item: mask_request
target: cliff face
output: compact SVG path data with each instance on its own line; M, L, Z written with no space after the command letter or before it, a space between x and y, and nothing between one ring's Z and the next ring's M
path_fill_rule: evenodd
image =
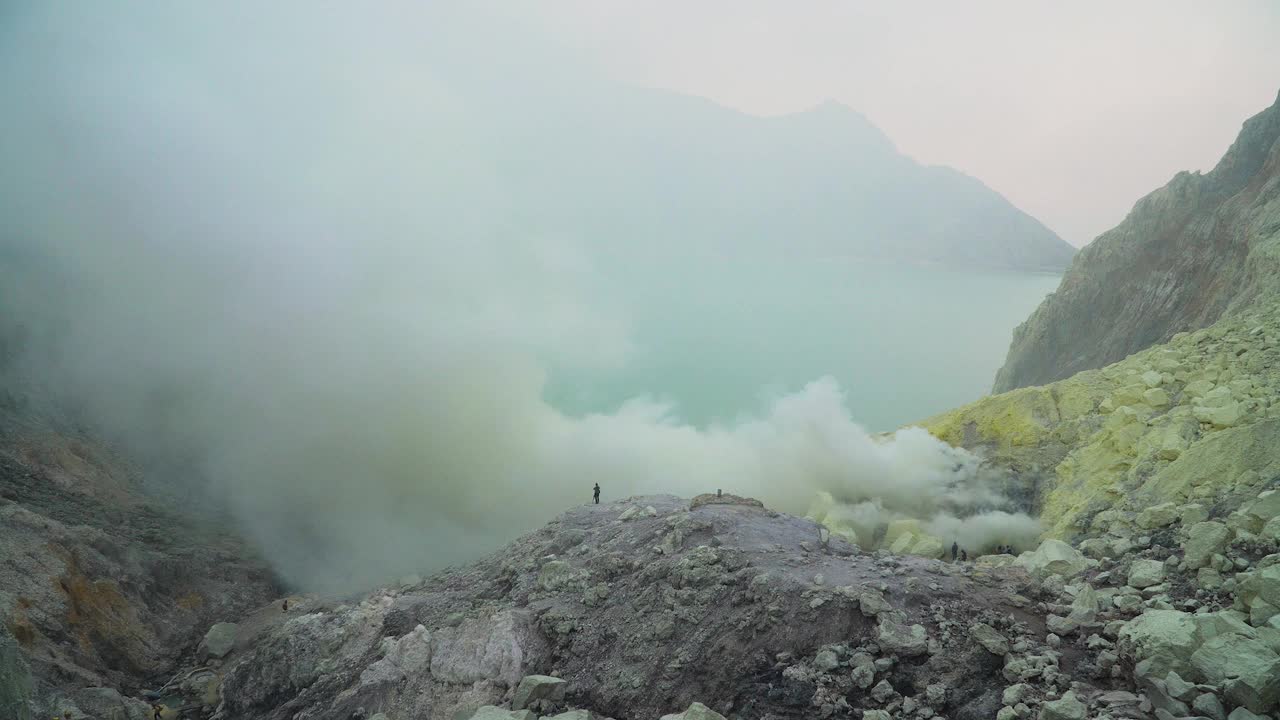
M996 376L995 392L1052 382L1085 370L1098 368L1170 339L1176 333L1206 327L1229 312L1247 307L1280 288L1275 279L1280 262L1280 97L1273 106L1245 122L1240 135L1216 167L1207 174L1181 172L1170 183L1139 201L1124 221L1078 253L1059 287L1016 331L1005 364Z

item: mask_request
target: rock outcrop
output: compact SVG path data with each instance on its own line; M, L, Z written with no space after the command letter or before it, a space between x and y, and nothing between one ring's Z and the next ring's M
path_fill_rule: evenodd
M1120 225L1097 238L1077 254L1059 286L1015 332L1005 365L997 374L994 390L999 392L1061 380L1081 371L1096 369L1168 340L1177 333L1205 328L1230 312L1245 310L1277 294L1276 272L1280 270L1280 97L1275 105L1245 122L1236 141L1210 173L1179 173L1169 184L1140 200ZM1230 421L1230 406L1205 409L1201 414ZM1159 405L1159 391L1146 400L1150 406Z
M154 681L161 685L192 655L205 632L217 621L236 618L279 593L272 576L247 547L206 520L196 519L141 494L138 481L116 456L90 443L50 432L31 436L0 436L0 623L0 717L14 717L15 698L26 697L25 707L35 716L108 717L107 709L127 704L118 689L130 694Z
M1222 319L1207 328L1184 334L1109 366L1040 387L1023 388L984 399L920 423L938 438L981 454L990 466L1006 472L1004 492L1040 517L1049 537L1086 541L1081 550L1121 555L1133 538L1206 521L1211 508L1217 517L1193 532L1195 543L1187 563L1200 568L1225 541L1230 512L1280 484L1280 372L1280 302L1272 301ZM1254 534L1265 534L1265 524L1238 517L1234 521ZM1163 391L1154 406L1148 390ZM1230 407L1229 417L1207 411Z

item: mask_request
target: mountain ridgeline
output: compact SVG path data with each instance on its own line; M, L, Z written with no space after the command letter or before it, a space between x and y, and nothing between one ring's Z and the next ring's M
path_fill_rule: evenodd
M628 260L715 260L728 257L849 257L1000 269L1060 271L1069 263L1074 249L1046 227L979 181L949 167L921 165L898 151L889 139L862 115L832 101L806 112L771 118L749 116L701 99L652 90L614 90L609 100L577 96L529 123L546 131L521 138L499 131L478 144L501 148L502 178L509 185L507 197L521 198L519 216L529 232L598 238L605 256ZM560 159L548 166L548 154Z
M1206 174L1181 172L1166 185L1138 201L1124 221L1079 252L1058 288L1015 332L1006 363L996 376L995 392L1044 384L1113 363L1141 350L1165 342L1177 333L1206 327L1230 312L1247 309L1276 294L1275 274L1280 267L1280 97L1274 105L1245 122L1239 136L1214 169Z

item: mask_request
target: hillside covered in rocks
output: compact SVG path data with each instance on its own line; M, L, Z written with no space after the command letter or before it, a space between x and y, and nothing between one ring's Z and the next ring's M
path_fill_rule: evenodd
M1059 287L1015 332L1005 364L997 375L993 389L998 392L1060 380L1084 370L1097 369L1169 339L1176 333L1204 328L1231 312L1262 306L1276 297L1275 275L1280 266L1280 96L1274 105L1245 122L1238 138L1210 173L1181 172L1166 185L1140 200L1121 224L1105 233L1076 254Z
M72 718L143 718L154 699L162 717L516 720L591 718L697 720L774 718L965 719L1202 718L1248 720L1276 712L1280 689L1280 556L1274 543L1244 528L1280 523L1280 494L1272 491L1242 506L1243 521L1220 517L1214 509L1190 517L1153 507L1140 519L1141 535L1099 537L1077 549L1052 538L1022 556L988 555L967 563L860 550L808 519L779 514L745 498L651 496L579 507L478 563L347 598L304 596L277 599L241 613L225 605L195 652L183 657L165 687L134 688L118 677L76 678L84 687L60 695L57 706L37 692L39 712L69 712ZM12 644L0 654L9 708L29 651L12 652Z

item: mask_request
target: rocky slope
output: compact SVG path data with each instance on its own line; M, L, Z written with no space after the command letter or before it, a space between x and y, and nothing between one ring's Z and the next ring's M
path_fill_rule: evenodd
M236 617L280 593L267 570L241 542L161 501L142 497L136 479L120 459L94 444L54 433L0 437L0 639L0 718L26 718L71 712L71 717L113 717L110 712L146 709L122 698L168 681L176 667L192 658L204 630L214 621Z
M1179 332L1204 328L1231 311L1244 309L1276 295L1275 273L1280 269L1280 97L1275 105L1245 122L1239 136L1215 168L1207 174L1180 172L1170 183L1139 201L1122 224L1102 235L1076 255L1059 288L1015 332L1006 362L995 380L995 392L1043 384L1121 360L1131 354L1167 340Z
M172 699L213 718L454 718L465 720L652 718L687 708L682 720L730 718L1036 718L1047 719L1194 717L1247 720L1273 710L1280 696L1280 616L1273 602L1280 587L1280 554L1265 551L1232 525L1164 513L1153 519L1148 535L1089 546L1091 558L1054 539L1021 556L985 556L970 564L860 551L810 521L776 513L748 500L660 496L580 507L481 562L348 600L308 597L263 606L236 625L213 628L204 648L222 658L218 667L192 666ZM1249 502L1245 512L1272 525L1280 514L1280 492Z
M1025 388L987 398L921 423L942 440L980 452L991 466L1005 469L1008 493L1022 499L1041 518L1050 536L1074 541L1104 535L1119 527L1133 528L1142 511L1154 505L1199 506L1226 515L1257 494L1280 485L1280 315L1280 304L1271 302L1192 333L1177 334L1171 342L1147 350L1112 365L1041 387ZM1246 524L1251 533L1262 529Z

